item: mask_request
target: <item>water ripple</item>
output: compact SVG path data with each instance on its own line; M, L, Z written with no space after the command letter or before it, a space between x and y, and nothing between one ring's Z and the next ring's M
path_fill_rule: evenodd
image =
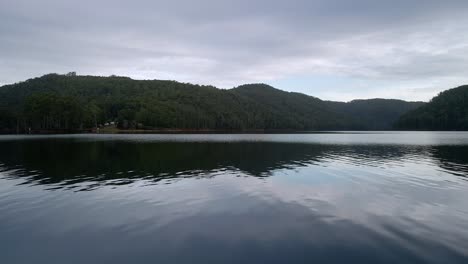
M186 263L307 263L316 262L339 263L347 262L370 263L467 263L468 256L465 246L468 242L468 144L451 144L465 139L465 135L456 134L453 138L445 139L439 134L417 134L422 140L414 144L406 144L407 139L402 141L400 134L370 134L298 136L251 136L241 135L215 136L215 140L205 140L207 136L156 136L133 137L129 136L61 136L53 140L49 137L36 137L25 139L0 140L0 245L5 255L0 258L4 263L68 263L72 259L79 263L127 263L131 262ZM362 144L370 136L373 144ZM356 144L351 144L350 138L356 139Z

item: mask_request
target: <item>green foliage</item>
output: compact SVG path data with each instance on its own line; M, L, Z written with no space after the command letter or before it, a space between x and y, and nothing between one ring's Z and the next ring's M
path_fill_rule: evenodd
M466 85L445 91L436 96L427 104L419 108L405 114L400 118L396 124L397 129L414 130L468 130L468 85Z
M24 106L23 119L25 126L35 129L43 130L60 129L70 130L92 126L94 118L100 110L93 102L81 104L77 98L69 96L62 96L55 93L36 93L26 98Z
M384 100L373 102L366 100L348 103L328 102L307 95L282 91L264 84L250 84L227 90L172 81L148 80L133 80L129 78L116 76L104 77L50 74L11 85L0 87L0 128L4 129L25 131L30 128L37 130L68 130L73 131L92 128L114 121L120 129L215 129L224 130L277 129L302 130L381 129L388 128L395 119L405 111L413 108L418 105L401 101Z

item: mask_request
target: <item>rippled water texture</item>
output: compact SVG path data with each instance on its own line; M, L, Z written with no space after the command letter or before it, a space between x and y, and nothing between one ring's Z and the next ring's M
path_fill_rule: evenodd
M0 136L0 263L281 263L460 263L468 263L468 133L393 132L365 133L336 133L281 135L84 135L62 136Z

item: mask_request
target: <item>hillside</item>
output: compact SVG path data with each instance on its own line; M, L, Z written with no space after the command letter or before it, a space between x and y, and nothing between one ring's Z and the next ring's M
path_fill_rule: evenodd
M468 130L468 85L462 86L441 92L438 96L434 97L428 104L409 112L401 116L396 125L397 129L414 130Z
M309 96L303 94L283 91L264 84L252 84L248 85L243 85L228 91L244 99L252 102L253 108L249 110L254 112L260 109L264 109L268 114L270 118L268 119L275 123L288 124L285 128L292 127L299 123L299 129L325 130L328 129L334 130L339 129L357 129L361 128L358 122L345 114L334 111L323 101L315 97Z
M122 129L202 129L225 130L332 130L387 129L402 113L415 107L420 104L394 100L359 100L348 103L323 101L317 98L303 94L283 91L264 84L250 84L231 89L220 89L210 86L202 86L172 81L150 80L135 80L125 77L102 77L49 74L44 76L15 84L0 87L0 129L4 131L25 131L30 128L35 131L54 130L74 131L92 128L107 123L114 122Z
M422 102L407 102L402 100L388 99L369 99L367 100L355 100L346 103L340 102L327 101L328 105L335 111L339 113L346 114L350 116L359 122L359 124L367 130L392 130L395 122L404 114L411 110L413 110L425 104Z

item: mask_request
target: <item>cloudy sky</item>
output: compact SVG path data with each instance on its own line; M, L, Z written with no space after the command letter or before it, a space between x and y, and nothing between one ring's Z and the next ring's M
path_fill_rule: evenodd
M284 90L301 92L321 98L345 101L356 98L398 98L410 100L427 100L442 90L468 83L468 0L462 0L351 0L173 0L169 1L155 0L74 0L0 0L0 84L9 84L52 72L63 73L75 70L78 74L103 75L123 75L138 79L168 79L201 84L210 84L223 88L230 88L241 84L263 82Z

